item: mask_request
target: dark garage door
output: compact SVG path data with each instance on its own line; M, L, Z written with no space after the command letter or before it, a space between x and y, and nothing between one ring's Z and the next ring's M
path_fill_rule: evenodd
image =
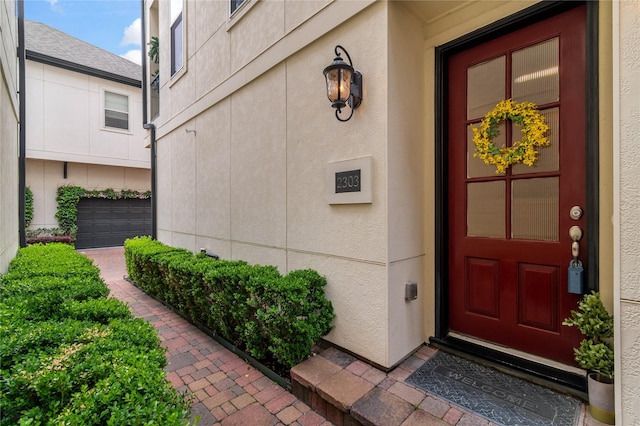
M151 199L111 199L81 198L78 204L77 219L78 228L75 245L77 249L122 246L125 239L136 236L151 235Z

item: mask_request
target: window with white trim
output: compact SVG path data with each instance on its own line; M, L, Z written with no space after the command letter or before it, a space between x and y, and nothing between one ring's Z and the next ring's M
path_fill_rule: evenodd
M104 126L114 128L128 130L129 128L129 101L128 96L106 91L104 93Z
M171 74L172 76L183 67L184 48L183 23L183 14L182 12L183 4L182 0L171 0L171 25L170 29L171 39Z

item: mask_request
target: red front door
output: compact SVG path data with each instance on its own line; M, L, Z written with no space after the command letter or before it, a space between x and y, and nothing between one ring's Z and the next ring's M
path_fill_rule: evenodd
M448 121L449 303L449 325L451 331L562 362L573 363L573 349L581 338L576 329L560 325L581 297L567 292L567 269L572 256L569 228L576 225L584 229L589 212L585 212L585 7L579 7L451 56L448 63ZM473 156L475 150L472 130L497 103L504 99L535 104L549 126L550 146L538 149L539 156L533 167L521 164L511 166L503 173L496 174L496 168ZM497 147L506 146L520 139L520 127L507 120L500 126L500 134L493 141ZM569 216L572 206L579 206L585 213L577 220ZM584 254L588 238L585 234L579 245Z

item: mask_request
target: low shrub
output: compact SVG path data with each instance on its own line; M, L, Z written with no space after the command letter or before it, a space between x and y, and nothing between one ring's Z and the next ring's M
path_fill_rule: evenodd
M308 357L315 342L331 330L331 322L335 316L331 302L327 300L324 294L326 279L313 270L293 271L283 277L274 266L250 265L242 261L218 260L181 249L170 247L146 237L137 237L125 241L125 256L129 277L148 293L161 299L178 309L193 322L203 325L261 361L273 359L282 366L290 368Z
M108 289L99 276L99 272L89 259L77 253L69 245L51 244L46 246L36 245L21 249L9 268L8 273L0 277L0 404L0 425L27 424L137 425L150 424L175 425L186 424L189 413L189 402L166 381L164 350L154 329L147 321L133 318L127 306L114 299L107 299Z

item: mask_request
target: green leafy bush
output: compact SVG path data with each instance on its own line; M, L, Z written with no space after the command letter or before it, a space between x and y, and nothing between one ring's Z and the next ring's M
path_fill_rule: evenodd
M77 230L76 219L77 221L77 205L81 196L86 192L82 188L75 186L63 186L58 188L56 200L58 205L58 209L55 215L55 217L58 221L59 228L67 235L75 238Z
M315 342L331 330L331 323L334 317L333 307L324 294L326 279L313 270L293 271L283 277L274 266L249 265L245 262L220 260L193 254L186 250L169 247L148 237L139 237L125 241L125 255L128 274L142 289L172 305L197 324L202 324L258 359L272 359L286 367L291 367L308 357Z
M107 299L108 289L99 276L99 272L89 259L75 252L72 247L61 244L51 244L46 246L36 245L21 249L9 268L8 273L0 277L0 404L0 425L26 424L141 425L151 424L174 425L185 424L189 414L189 402L166 382L164 350L154 329L147 321L133 318L127 306L114 299Z
M607 311L597 291L590 294L586 294L579 303L577 311L571 311L571 317L564 320L563 325L576 327L586 337L581 342L579 347L574 349L575 358L581 368L613 380L615 362L613 347L609 341L613 336L614 319Z
M24 214L25 228L28 228L33 218L34 210L33 197L33 193L29 187L25 187L25 212Z

